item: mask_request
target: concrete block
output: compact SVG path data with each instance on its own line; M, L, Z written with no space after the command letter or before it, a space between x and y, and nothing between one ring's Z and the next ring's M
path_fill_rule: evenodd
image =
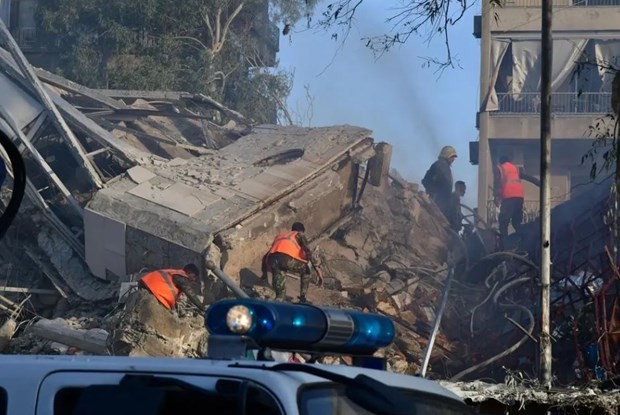
M387 143L378 143L375 148L377 154L368 161L368 168L370 169L369 178L369 183L380 188L385 182L386 184L388 178L390 167L392 151L392 146Z
M126 171L131 180L137 184L141 184L155 177L156 175L143 167L139 166L135 166Z
M176 313L165 308L146 290L139 290L131 294L126 304L126 309L112 333L109 340L111 349L115 355L165 357L195 357L204 356L207 334L202 317L188 317L180 319Z

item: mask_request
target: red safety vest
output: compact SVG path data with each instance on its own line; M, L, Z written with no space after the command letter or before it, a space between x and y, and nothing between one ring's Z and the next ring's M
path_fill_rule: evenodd
M176 303L180 295L179 289L174 285L172 277L174 275L178 275L188 279L190 279L184 270L174 269L164 269L151 272L142 277L141 280L147 288L162 305L168 309L172 309Z
M299 244L296 237L299 232L295 231L287 231L279 234L275 239L268 253L269 254L278 253L282 253L304 263L308 262L305 252Z
M513 198L524 198L524 187L521 181L518 167L508 161L498 166L501 180L501 200Z

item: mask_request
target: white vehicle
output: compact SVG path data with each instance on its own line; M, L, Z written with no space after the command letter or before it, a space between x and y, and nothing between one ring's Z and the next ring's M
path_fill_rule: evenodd
M472 412L461 399L438 384L421 378L396 374L381 370L350 366L301 363L280 363L266 360L271 354L268 345L276 349L301 351L312 354L335 351L353 355L358 364L376 364L377 360L364 355L390 343L394 336L394 323L382 316L351 311L326 309L311 306L243 299L221 301L210 306L205 319L209 333L209 357L205 359L143 358L129 357L0 356L0 414L75 415L153 415L212 414L265 415L440 414L453 415Z

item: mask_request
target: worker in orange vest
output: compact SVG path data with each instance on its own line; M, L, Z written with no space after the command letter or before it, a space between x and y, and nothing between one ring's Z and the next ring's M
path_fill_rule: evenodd
M175 306L181 294L185 294L188 298L199 310L204 311L204 307L196 295L192 287L200 273L198 267L194 264L188 264L182 269L163 269L153 271L145 275L139 280L138 285L140 288L148 290L164 307L170 310Z
M267 280L267 273L270 269L272 273L272 285L276 295L276 300L284 300L286 293L286 279L285 272L290 272L299 274L300 278L300 291L299 300L303 303L307 302L306 295L309 287L311 270L309 266L311 262L313 267L317 273L319 278L318 284L321 288L323 284L323 275L319 264L315 261L309 261L312 257L312 252L310 251L306 237L304 236L305 228L302 223L297 222L292 225L291 231L283 232L276 236L269 251L263 258L262 271L262 279Z
M540 185L539 180L526 174L523 169L513 164L511 156L503 154L500 158L496 176L495 187L495 205L501 208L498 217L498 222L500 234L500 248L503 249L508 235L508 225L512 224L516 234L520 234L523 217L523 213L525 190L522 182L522 178L536 185Z

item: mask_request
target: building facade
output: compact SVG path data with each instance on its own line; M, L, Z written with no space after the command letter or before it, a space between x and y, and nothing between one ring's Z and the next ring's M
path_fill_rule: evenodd
M478 141L470 143L470 158L472 163L479 166L479 179L478 210L481 217L493 223L496 219L497 211L493 204L494 171L500 156L504 154L512 155L515 164L524 168L530 175L539 177L540 141L541 0L504 0L503 7L493 7L488 0L483 0L481 16L475 17L473 34L481 40L480 106L477 116ZM552 204L556 205L577 195L592 185L590 177L591 161L581 159L592 147L593 139L609 120L605 115L611 112L611 87L615 73L611 68L620 68L620 0L553 0L552 134L552 166L551 170ZM525 208L527 220L535 218L538 212L539 188L526 182Z

